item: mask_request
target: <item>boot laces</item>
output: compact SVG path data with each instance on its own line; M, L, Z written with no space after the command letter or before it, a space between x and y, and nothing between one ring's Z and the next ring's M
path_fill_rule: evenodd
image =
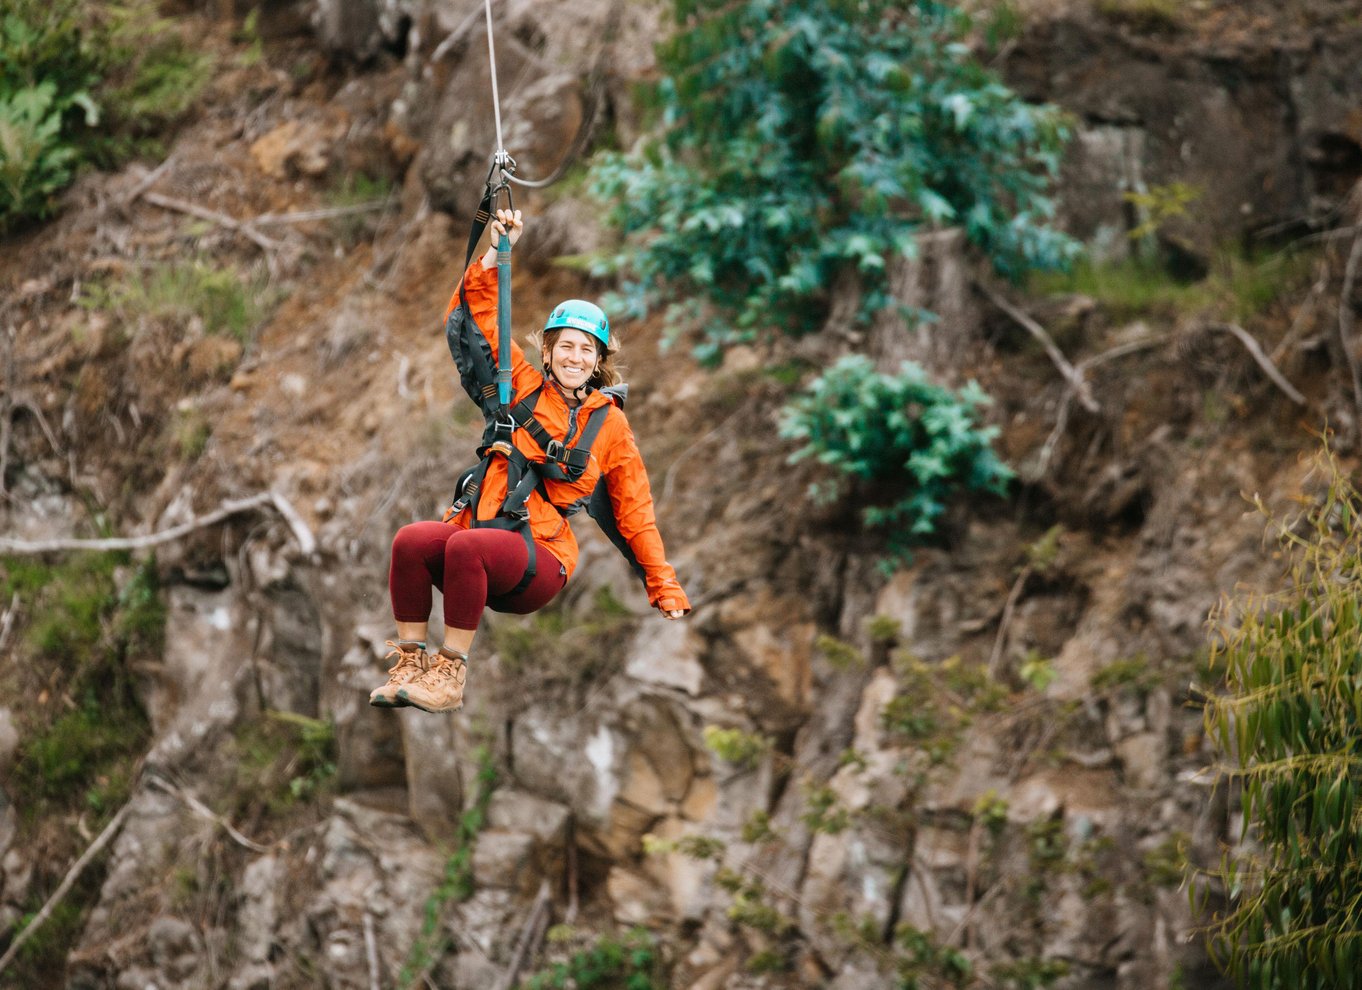
M421 678L424 683L431 686L437 685L443 681L453 679L457 673L458 668L462 666L462 660L452 660L437 652L429 661Z
M405 648L392 641L387 641L386 645L392 647L392 651L385 656L385 661L396 659L396 662L388 670L389 676L394 676L401 672L414 668L424 671L428 669L429 657L426 651L417 646Z

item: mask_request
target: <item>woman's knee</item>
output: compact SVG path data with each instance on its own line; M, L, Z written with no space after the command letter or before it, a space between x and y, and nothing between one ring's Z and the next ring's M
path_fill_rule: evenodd
M483 550L478 534L471 530L461 530L450 536L446 541L444 547L444 557L447 568L458 570L474 567L484 567Z

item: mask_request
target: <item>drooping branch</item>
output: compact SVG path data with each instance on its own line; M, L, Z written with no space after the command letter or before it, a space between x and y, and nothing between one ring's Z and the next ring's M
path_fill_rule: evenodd
M1081 370L1068 361L1047 331L1033 318L981 281L976 281L976 285L991 302L1026 330L1039 341L1054 365L1068 382L1083 407L1092 413L1100 413L1100 407L1094 398Z
M509 966L498 982L496 990L509 990L516 986L520 971L537 946L546 925L550 900L550 889L549 882L546 877L541 883L538 893L521 931Z
M1220 330L1231 334L1241 343L1272 382L1290 399L1298 405L1305 405L1307 400L1283 375L1254 338L1238 324L1230 323L1210 324L1210 329ZM1354 369L1354 381L1356 385L1356 373Z
M225 819L216 814L195 796L181 788L159 777L148 775L147 784L176 798L195 814L219 826L239 845L254 852L265 853L270 851L270 847L254 841L244 835Z
M123 825L132 807L132 800L125 804L69 870L61 883L34 917L14 939L0 960L0 974L6 969L22 947L50 917L91 861L111 842Z
M215 510L187 522L159 532L137 537L82 539L78 538L64 538L36 541L0 538L0 552L28 555L65 551L102 551L146 549L176 540L195 531L218 523L233 516L271 507L284 519L304 556L311 557L317 552L317 542L310 529L287 498L275 492L265 492L247 498L225 501Z
M252 241L269 255L283 247L282 243L264 235L249 222L240 221L226 214L206 208L194 203L152 192L143 192L142 198L153 205L169 210L179 212L202 219L238 233Z

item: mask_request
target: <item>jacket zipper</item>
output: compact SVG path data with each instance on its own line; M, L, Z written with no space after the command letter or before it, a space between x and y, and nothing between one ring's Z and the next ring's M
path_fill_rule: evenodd
M563 444L564 448L569 447L577 431L577 414L580 407L570 407L569 412L568 429Z

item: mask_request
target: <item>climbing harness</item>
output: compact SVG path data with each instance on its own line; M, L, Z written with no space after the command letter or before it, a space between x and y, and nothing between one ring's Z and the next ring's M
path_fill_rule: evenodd
M529 516L529 499L536 493L565 519L585 508L624 556L640 579L645 573L618 529L603 478L590 494L565 507L551 502L545 481L574 483L580 479L590 464L591 448L609 413L609 404L591 410L583 424L578 423L579 406L570 410L566 437L556 440L533 414L545 384L514 404L511 359L511 246L508 232L501 234L497 246L498 294L497 358L470 312L462 279L458 291L458 302L446 320L446 339L466 392L481 409L485 424L482 441L477 450L478 463L461 474L446 520L473 506L471 527L518 531L527 542L528 564L523 577L507 596L514 596L528 587L536 575L536 549ZM463 271L467 270L504 191L508 209L514 210L511 184L536 185L515 178L516 163L503 147L490 0L485 2L497 145L469 235ZM546 328L579 325L605 346L608 342L608 321L598 306L579 300L569 300L555 309ZM507 469L506 495L494 518L477 519L478 497L494 457L505 458ZM513 443L515 429L524 429L544 455L543 461L528 459ZM628 388L622 385L600 390L622 409Z

